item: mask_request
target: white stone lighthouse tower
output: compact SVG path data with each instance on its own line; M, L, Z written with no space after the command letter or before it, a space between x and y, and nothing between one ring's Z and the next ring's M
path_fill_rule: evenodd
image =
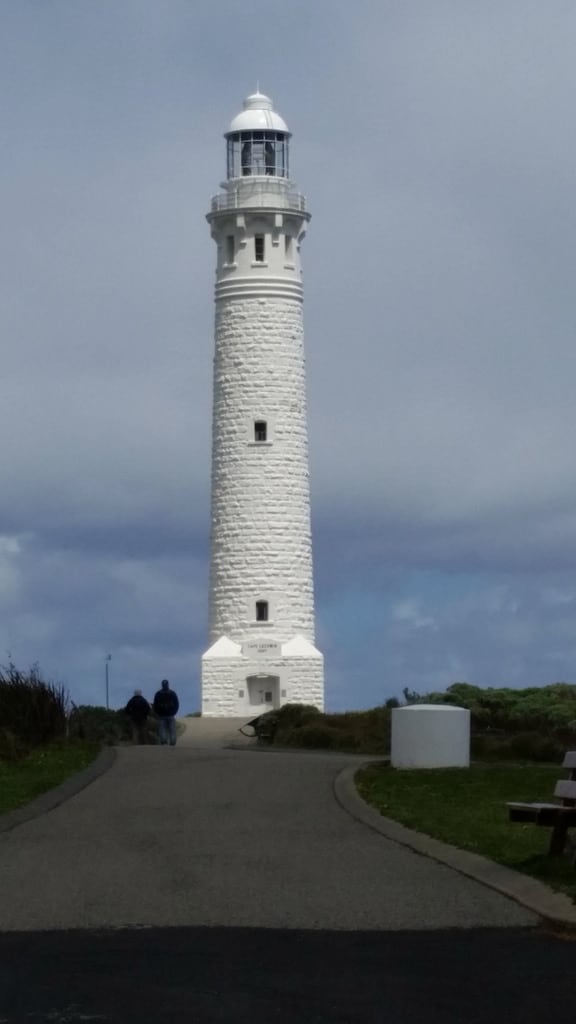
M248 97L227 131L227 177L207 216L217 248L213 429L209 633L210 646L202 660L202 715L207 716L252 716L293 701L324 707L323 657L314 646L314 606L310 514L300 247L309 218L304 201L289 177L289 130L268 97L258 92Z

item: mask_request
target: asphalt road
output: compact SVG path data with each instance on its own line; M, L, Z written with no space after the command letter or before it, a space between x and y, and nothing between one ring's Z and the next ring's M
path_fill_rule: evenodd
M377 1022L447 1024L573 1021L576 1013L576 944L543 930L535 916L504 897L438 863L395 844L348 815L334 800L333 779L349 759L332 755L301 755L221 750L214 738L191 743L189 739L175 748L122 748L112 769L57 808L0 835L0 1024L89 1021L147 1024L151 1022Z
M16 933L0 935L0 1021L4 1024L35 1024L89 1021L111 1024L223 1024L324 1024L530 1024L573 1024L576 1004L575 973L576 944L533 930L504 929L465 931L346 932L179 928L99 932Z
M538 918L510 900L436 862L389 841L346 814L333 798L334 777L349 760L331 755L258 754L247 751L205 750L184 746L122 748L112 769L59 807L0 836L0 929L6 931L153 926L208 926L348 930L387 930L525 926L535 924Z

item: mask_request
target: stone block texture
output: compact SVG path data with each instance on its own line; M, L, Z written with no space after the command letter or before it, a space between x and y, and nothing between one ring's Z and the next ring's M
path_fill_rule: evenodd
M233 191L217 199L208 218L217 248L215 342L213 393L209 626L209 647L202 661L202 713L208 716L254 716L273 707L292 701L324 705L323 657L314 646L314 609L300 247L309 215L292 200L291 184L248 178L233 181ZM255 426L265 424L265 438Z
M322 710L324 706L324 676L323 657L319 652L315 657L299 658L280 657L266 660L250 660L241 656L228 658L204 658L202 665L202 716L207 717L255 717L271 708L251 703L247 680L265 672L278 679L279 704L290 703L312 704Z
M271 631L280 643L299 633L314 643L314 613L304 361L301 302L269 297L254 299L220 301L217 306L214 375L210 591L209 628L211 644L224 634L241 643L248 631ZM255 621L257 600L269 602L269 622L259 625ZM261 443L254 442L254 422L266 421L268 441Z

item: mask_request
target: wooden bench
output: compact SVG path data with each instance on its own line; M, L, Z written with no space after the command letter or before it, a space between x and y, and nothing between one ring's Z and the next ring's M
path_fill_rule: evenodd
M562 803L507 803L510 822L531 822L539 826L552 828L549 850L549 856L561 856L564 852L567 844L569 828L576 826L576 751L568 751L564 758L563 767L569 770L569 778L559 780L556 785L554 795ZM576 846L570 842L572 863L576 863Z

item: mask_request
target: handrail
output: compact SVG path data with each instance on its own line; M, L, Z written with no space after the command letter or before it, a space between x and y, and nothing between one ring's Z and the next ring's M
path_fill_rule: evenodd
M212 197L211 204L212 212L252 207L269 208L277 205L283 209L293 210L304 213L306 212L306 203L305 198L302 194L295 191L289 190L275 182L265 181L260 182L243 180L239 186L228 191L220 193Z

